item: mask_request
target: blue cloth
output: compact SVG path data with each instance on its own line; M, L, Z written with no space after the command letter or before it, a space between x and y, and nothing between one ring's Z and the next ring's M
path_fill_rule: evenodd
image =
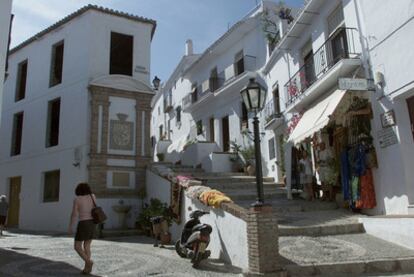
M349 200L351 199L350 182L350 168L349 161L348 152L349 151L345 150L341 152L341 181L344 198L344 200Z
M366 169L366 148L364 145L360 144L358 144L355 150L354 159L354 174L359 177L365 175Z

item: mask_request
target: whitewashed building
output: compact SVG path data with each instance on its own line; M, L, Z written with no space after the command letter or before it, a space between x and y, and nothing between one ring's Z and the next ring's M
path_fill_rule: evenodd
M119 228L118 214L113 209L114 205L130 205L129 224L133 224L140 207L140 190L145 184L144 166L151 160L151 150L149 129L151 116L149 106L154 93L150 85L150 47L156 24L153 20L95 6L89 5L64 18L11 50L9 62L9 76L5 84L0 135L1 144L0 149L0 192L9 195L10 201L9 224L23 229L63 231L67 229L68 220L76 186L79 182L88 181L109 218L104 228Z
M219 38L200 55L192 55L192 42L188 41L186 46L187 52L180 63L154 100L153 107L153 114L152 133L157 144L155 148L157 154L162 154L166 161L175 162L179 161L185 165L200 165L207 171L231 171L231 165L228 154L231 150L231 141L246 148L253 143L248 132L252 128L249 115L244 107L240 94L240 90L247 85L250 78L254 78L264 86L267 86L264 77L259 70L265 65L269 51L269 46L263 30L262 17L264 11L270 9L277 10L281 7L274 2L263 1ZM288 24L275 17L278 23L275 31L283 33ZM271 167L265 167L266 174L278 178L277 171ZM269 148L265 145L264 152Z
M7 73L6 71L7 57L10 42L9 39L10 32L12 20L11 10L12 8L12 0L5 0L0 2L0 99L2 98L3 92L3 87L4 79ZM0 108L1 106L1 99L0 101ZM0 112L1 114L1 109Z
M304 147L314 144L316 140L325 140L326 144L330 144L330 137L351 137L342 132L351 130L352 123L348 122L354 97L368 100L370 112L368 112L369 134L372 146L369 155L376 157L372 171L376 202L372 208L362 210L369 214L407 214L413 202L412 162L413 140L412 128L413 112L412 87L413 75L409 67L413 60L409 45L411 41L413 10L414 1L405 1L394 3L387 1L372 1L366 0L340 1L308 0L286 34L282 37L263 70L263 74L267 75L269 105L277 107L272 118L268 114L272 108L265 109L262 120L266 121L266 137L279 136L277 148L285 157L285 167L288 187L294 187L299 177L295 176L294 167L295 153L291 152L294 145ZM350 83L362 81L362 87L345 89ZM331 146L332 151L338 151L343 145L333 142ZM339 80L346 77L351 82L339 87ZM328 125L334 129L332 135L326 133ZM312 148L315 163L317 152ZM288 144L281 143L284 136ZM349 147L356 143L348 141Z

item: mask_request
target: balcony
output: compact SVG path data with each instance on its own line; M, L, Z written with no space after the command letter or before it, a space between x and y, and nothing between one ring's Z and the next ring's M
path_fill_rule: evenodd
M167 93L166 94L165 92L163 101L164 107L164 113L166 113L170 112L173 108L172 97L172 93L170 92Z
M256 71L256 57L247 55L245 55L238 61L230 65L222 71L217 74L217 76L210 77L209 79L203 81L197 88L193 88L193 91L189 93L183 98L182 102L183 110L185 111L189 111L193 109L195 105L211 97L220 93L227 87L231 85L239 80L244 79L248 72L252 72Z
M292 77L284 86L287 97L286 107L286 111L299 110L320 96L329 89L337 84L339 77L347 75L361 65L360 55L355 44L358 40L358 31L354 28L338 28L338 30L328 38L325 42Z
M265 119L265 129L268 130L273 130L277 128L283 124L284 120L284 118L281 112L280 113L280 108L278 107L275 108L275 102L272 98L272 100L268 102L265 106L263 110L263 114Z

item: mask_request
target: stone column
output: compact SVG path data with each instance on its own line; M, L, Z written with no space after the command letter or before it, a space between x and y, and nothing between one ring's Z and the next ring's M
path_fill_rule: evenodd
M246 215L247 228L248 244L249 268L249 273L245 274L248 276L285 276L281 269L279 260L278 237L278 227L276 215L272 210L272 206L264 206L259 208L251 208Z

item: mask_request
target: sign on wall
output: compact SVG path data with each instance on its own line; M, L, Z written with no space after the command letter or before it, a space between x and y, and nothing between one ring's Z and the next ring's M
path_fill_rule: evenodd
M363 79L345 78L339 78L338 83L339 89L344 90L361 90L366 91L364 90L369 90L368 80L367 79Z
M396 124L395 114L394 110L391 110L382 114L381 115L381 123L383 128L392 127L390 126L395 126Z
M396 133L393 127L388 127L378 131L377 136L378 134L378 140L381 148L385 148L399 143L398 138Z

